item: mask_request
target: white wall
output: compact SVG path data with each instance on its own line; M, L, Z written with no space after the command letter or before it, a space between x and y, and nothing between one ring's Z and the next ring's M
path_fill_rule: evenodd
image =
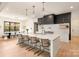
M25 31L26 33L26 29L29 29L29 31L28 31L30 35L30 33L34 33L34 22L37 22L37 18L34 18L28 17L26 20L22 21L22 30L20 31ZM25 27L25 28L24 29L24 27Z
M4 31L3 28L4 28L3 23L4 25L3 20L0 19L0 37L2 37Z
M0 36L1 38L3 34L4 36L4 21L19 22L20 22L20 31L22 34L22 32L27 30L25 29L29 29L29 33L33 33L34 31L34 22L37 22L37 19L35 18L29 17L24 20L16 19L6 17L0 16ZM25 33L26 33L26 32L25 31Z
M79 36L79 10L77 11L73 11L71 17L71 25L72 33L71 31L72 36Z

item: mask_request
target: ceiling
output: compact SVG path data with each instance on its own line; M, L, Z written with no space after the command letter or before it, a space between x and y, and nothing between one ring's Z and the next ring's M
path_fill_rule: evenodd
M13 17L26 17L26 8L27 10L27 14L28 16L32 16L33 15L32 11L33 12L32 6L35 5L35 17L38 18L43 16L42 7L43 7L41 2L4 2L3 5L4 3L5 7L3 6L2 10L1 8L0 11L1 9L0 14L7 15L9 15ZM46 2L45 5L45 14L58 14L67 12L79 10L79 3L77 2ZM71 6L75 7L71 9L70 6Z

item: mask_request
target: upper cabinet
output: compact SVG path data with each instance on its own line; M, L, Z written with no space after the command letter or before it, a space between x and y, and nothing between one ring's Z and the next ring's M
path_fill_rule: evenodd
M38 22L39 24L43 24L44 22L43 18L38 18Z
M55 16L54 22L55 24L66 23L70 23L71 17L71 13L63 13L65 14L60 14Z
M46 15L42 18L38 18L38 23L41 24L55 24L66 23L70 23L71 17L71 13L69 12L70 13L65 13L57 15L51 14L50 15Z
M41 24L53 24L54 22L54 15L52 14L50 15L46 15L42 18L38 18L38 23Z
M51 15L47 15L43 17L44 21L44 24L53 24L54 22L54 15L52 13Z

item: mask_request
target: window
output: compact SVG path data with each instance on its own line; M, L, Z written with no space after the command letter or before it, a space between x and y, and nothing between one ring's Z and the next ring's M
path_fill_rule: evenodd
M4 22L4 31L9 31L9 22Z
M20 25L19 23L15 23L15 31L19 31Z
M10 22L10 31L16 31L14 30L15 24L14 22Z
M19 31L20 27L20 23L18 22L12 22L4 21L4 32L11 31Z

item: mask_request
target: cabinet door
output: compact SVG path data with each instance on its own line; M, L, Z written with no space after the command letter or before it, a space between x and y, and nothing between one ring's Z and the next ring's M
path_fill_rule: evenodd
M71 13L66 13L64 14L56 15L55 18L55 22L56 24L63 23L69 23L71 18Z
M49 15L47 21L49 24L53 24L54 22L54 15Z
M38 23L35 22L34 25L34 32L35 34L37 30L38 32Z
M38 22L39 24L43 24L43 18L38 18Z
M59 15L56 15L55 19L55 23L58 24L63 23L63 17Z
M54 22L54 16L52 15L48 15L44 17L44 24L53 24Z

